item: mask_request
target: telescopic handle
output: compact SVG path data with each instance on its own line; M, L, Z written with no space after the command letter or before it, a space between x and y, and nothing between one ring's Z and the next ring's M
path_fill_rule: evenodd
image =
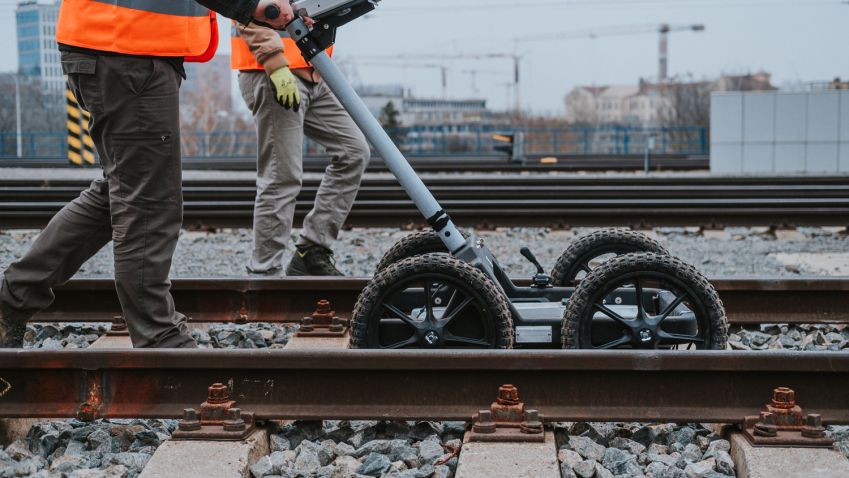
M281 12L279 8L275 5L270 5L265 8L264 13L265 17L270 20L276 19L280 16Z

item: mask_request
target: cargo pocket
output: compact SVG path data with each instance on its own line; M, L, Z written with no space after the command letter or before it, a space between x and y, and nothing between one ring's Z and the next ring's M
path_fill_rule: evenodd
M98 84L96 75L97 67L97 57L89 55L79 54L65 54L62 58L61 63L63 71L68 76L68 82L76 100L82 108L91 113L102 112L102 91Z
M120 133L111 135L112 155L115 166L115 174L119 182L118 192L121 199L129 203L144 204L148 206L169 205L179 202L181 195L181 183L179 163L179 155L174 154L175 148L172 133Z

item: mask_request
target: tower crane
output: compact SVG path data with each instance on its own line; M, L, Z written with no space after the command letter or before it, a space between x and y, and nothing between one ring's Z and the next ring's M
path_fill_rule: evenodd
M587 38L593 39L603 37L609 37L639 35L653 33L659 33L659 52L658 79L662 84L668 80L668 37L670 33L690 31L695 32L703 32L707 29L704 24L681 25L672 25L664 23L659 25L654 24L646 25L628 25L605 27L597 29L578 31L572 31L519 37L515 39L517 43L525 42L559 40Z
M390 60L399 61L420 60L439 61L444 62L450 60L466 60L479 61L497 59L506 59L512 61L513 71L513 86L515 94L514 112L518 120L520 112L520 63L525 54L513 53L485 53L479 54L459 53L452 53L449 58L443 55L427 54L409 54L382 56L365 56L360 58L366 61L381 61Z
M448 68L446 64L432 63L419 63L404 61L391 61L402 59L399 57L394 58L384 58L381 60L365 60L357 59L355 65L361 65L374 66L388 68L413 69L436 69L441 71L441 77L442 95L443 99L447 98L447 72Z

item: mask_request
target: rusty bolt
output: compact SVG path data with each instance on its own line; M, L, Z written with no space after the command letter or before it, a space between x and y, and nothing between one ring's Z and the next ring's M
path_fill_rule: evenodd
M492 420L491 411L487 410L482 410L478 412L477 418L474 422L473 427L473 432L478 433L488 434L496 432L496 424Z
M116 332L121 332L127 330L127 326L123 316L119 315L115 315L112 320L111 331Z
M825 437L825 430L822 424L822 419L820 414L808 414L806 417L806 425L803 427L801 432L803 437L810 438L821 438Z
M238 408L231 408L227 410L225 421L224 419L223 423L223 427L224 431L230 431L237 432L246 430L247 425L241 416L241 410Z
M227 386L221 383L216 383L209 387L208 392L208 397L207 402L211 404L220 404L229 401L229 390Z
M331 303L326 299L322 299L317 302L317 306L316 310L313 315L316 316L332 316L334 312L331 307Z
M344 326L341 320L337 317L333 317L330 324L329 329L332 332L343 332L344 330Z
M301 322L301 324L300 331L305 332L313 332L314 330L313 321L312 317L304 317Z
M196 431L201 429L201 424L198 418L197 410L189 408L183 410L183 419L179 421L178 426L179 430L184 431Z
M763 437L773 437L777 436L778 428L775 422L775 416L770 412L760 412L760 419L754 426L754 434Z
M247 323L249 320L249 316L248 311L245 305L243 304L240 309L238 313L238 317L237 317L235 322L239 324Z
M497 403L501 405L515 405L519 403L518 389L514 386L510 384L505 384L499 388Z
M538 410L526 410L525 415L526 419L520 426L520 432L527 434L539 434L544 432L543 424L539 417L539 413Z
M783 409L791 409L795 407L796 403L794 390L786 387L780 387L775 389L771 405L776 408Z

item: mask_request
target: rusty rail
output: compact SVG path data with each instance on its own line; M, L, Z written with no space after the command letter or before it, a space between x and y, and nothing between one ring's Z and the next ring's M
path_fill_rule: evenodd
M274 279L174 279L172 289L178 309L196 322L295 322L312 313L319 299L329 299L341 317L349 317L357 297L367 282L366 278L280 278ZM730 321L737 324L782 323L849 323L849 277L756 278L713 278L727 311ZM78 279L56 289L56 302L34 319L43 322L110 322L115 315L120 315L121 309L111 280L95 279Z
M550 420L720 422L739 423L762 408L777 386L789 386L807 411L821 415L824 423L849 423L849 387L839 385L849 382L849 353L590 351L498 351L476 352L444 351L301 351L271 350L239 351L120 350L106 351L4 351L0 351L0 417L42 417L115 418L178 417L185 408L195 408L206 399L208 387L214 383L226 383L237 406L261 419L433 419L466 420L491 401L495 390L504 383L514 383L522 392L522 400Z

